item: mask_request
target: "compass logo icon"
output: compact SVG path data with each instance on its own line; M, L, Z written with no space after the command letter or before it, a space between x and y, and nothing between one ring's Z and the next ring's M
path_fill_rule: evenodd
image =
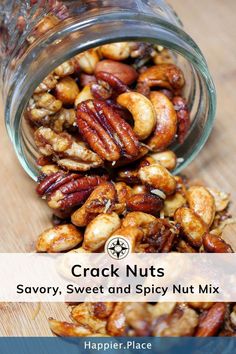
M117 237L116 235L108 240L105 246L105 250L108 255L112 258L118 260L124 259L130 252L131 250L131 246L129 241L125 238L121 236Z

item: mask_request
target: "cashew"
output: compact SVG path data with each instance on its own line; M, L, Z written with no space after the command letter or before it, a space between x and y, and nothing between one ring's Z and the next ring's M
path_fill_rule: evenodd
M137 92L128 92L122 94L118 96L117 100L118 104L119 104L129 110L133 117L134 123L134 127L133 129L139 140L145 140L151 134L155 127L156 123L156 115L152 103L146 97L141 94Z
M110 236L120 227L121 223L119 217L116 213L112 212L114 213L108 214L100 214L91 221L88 225L85 231L83 245L84 249L88 250L91 252L93 252L97 250L102 247Z
M36 246L36 250L39 252L47 252L52 253L65 251L70 250L78 245L82 241L83 237L81 232L77 230L75 226L68 224L64 225L60 225L49 229L40 234Z
M207 227L207 226L204 222L192 209L186 207L182 207L176 210L174 217L175 221L180 224L181 227L190 244L194 246L195 247L200 247L202 244L203 237L208 228Z
M174 193L176 189L176 181L175 179L166 168L159 163L156 163L151 165L140 168L138 172L138 175L142 182L162 191L167 195L170 195Z
M215 202L213 197L207 189L201 186L193 186L188 189L187 194L187 199L189 206L196 214L200 216L205 223L209 226L211 226L215 216Z
M132 252L136 251L135 250L135 248L138 242L143 238L144 234L142 230L140 228L136 227L129 226L125 227L122 226L121 228L115 231L112 235L112 237L119 237L121 236L126 238L130 243Z
M131 51L131 46L129 42L116 42L118 43L113 43L104 45L99 48L100 51L103 57L114 60L123 60L127 59L130 55Z
M167 97L167 96L160 92L150 92L150 100L152 103L156 113L156 117L157 121L156 128L153 134L149 139L147 143L150 148L154 151L162 150L169 146L174 139L177 131L177 115L173 105L171 101Z
M177 192L173 195L166 198L164 202L164 209L163 207L164 215L167 217L173 217L177 209L185 205L186 204L186 200L183 196L182 194Z
M139 77L138 81L146 84L150 87L154 87L157 86L165 88L172 90L173 89L179 89L183 87L185 83L185 81L184 76L182 72L176 65L172 64L162 63L164 64L161 64L150 67L142 73Z
M76 98L79 93L79 88L75 80L70 77L64 77L57 83L56 88L56 98L63 102L63 104L74 104L74 102Z
M161 164L167 169L171 171L172 170L176 167L177 162L177 158L174 152L170 150L167 150L162 152L150 154L148 157L151 157L155 162L159 162Z
M49 318L49 324L50 328L56 335L64 337L82 337L90 335L92 332L87 328L81 325L76 325L76 324L59 321Z
M114 185L110 182L105 182L96 187L95 189L87 200L84 205L72 214L71 219L73 224L80 227L87 226L98 214L103 213L109 213L113 208L115 203L116 197L116 191Z
M75 56L75 60L78 64L81 69L87 74L93 74L95 70L96 65L99 61L99 56L96 49L93 48Z
M228 206L230 201L230 194L220 191L214 188L207 188L207 189L214 198L215 202L216 210L218 212L225 210Z
M75 109L77 106L77 105L84 101L91 99L93 99L93 96L91 92L91 87L89 84L85 86L82 90L77 96L74 103Z

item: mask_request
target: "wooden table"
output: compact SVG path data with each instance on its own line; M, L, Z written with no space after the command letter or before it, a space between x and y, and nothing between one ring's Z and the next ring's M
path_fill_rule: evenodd
M235 132L236 76L236 67L235 63L236 53L235 37L236 31L235 19L236 7L236 0L169 0L185 24L185 29L195 40L203 51L207 60L217 88L218 99L217 118L213 132L207 144L198 157L185 172L192 178L198 180L203 180L207 185L218 188L231 193L232 201L236 201L236 166L235 162L236 142ZM0 141L1 162L0 175L1 186L0 191L1 209L0 218L1 252L32 252L37 235L43 230L50 225L50 219L51 213L43 202L35 194L35 184L24 172L17 159L5 130L4 123L2 117L1 124L2 137ZM2 304L0 306L0 335L15 336L40 336L51 335L47 322L49 315L58 319L68 319L69 312L65 304L42 304L39 312L34 320L34 316L37 311L37 304ZM225 238L235 239L236 226L229 226L225 233ZM232 202L231 212L236 216L236 203Z

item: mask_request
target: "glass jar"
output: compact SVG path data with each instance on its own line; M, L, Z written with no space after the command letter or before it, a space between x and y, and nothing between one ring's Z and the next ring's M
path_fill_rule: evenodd
M7 129L18 157L24 169L33 179L37 179L38 171L36 163L37 153L32 136L23 117L23 113L34 90L38 85L54 68L75 55L90 48L113 42L130 41L148 42L160 45L170 49L173 53L177 64L184 71L186 82L184 96L187 100L191 113L191 126L184 143L180 145L176 141L171 148L176 152L179 163L174 173L178 173L194 159L204 145L211 131L215 114L216 102L214 85L210 76L206 61L196 43L183 31L181 22L171 7L164 0L82 0L68 1L44 0L18 1L6 0L1 2L0 9L1 25L1 65L0 72L2 96L5 109L5 118ZM52 13L59 18L59 22L32 42L30 38L35 34L34 28L44 15Z

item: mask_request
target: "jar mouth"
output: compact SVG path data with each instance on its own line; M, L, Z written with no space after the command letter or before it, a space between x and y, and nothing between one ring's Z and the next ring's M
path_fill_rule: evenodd
M35 89L42 80L56 67L77 54L94 47L109 43L133 41L144 42L161 45L176 53L188 63L194 79L191 95L193 101L198 90L199 94L196 113L201 125L197 127L197 119L193 118L193 124L183 145L173 144L173 150L182 158L173 173L178 174L189 165L198 154L206 142L212 129L216 107L216 96L214 84L208 70L207 64L200 50L194 41L183 30L168 22L155 17L131 12L122 11L102 14L80 20L71 18L65 21L62 26L58 28L57 32L53 32L36 42L27 54L19 67L8 95L6 106L6 126L18 157L24 169L32 179L37 180L38 170L32 155L33 146L25 138L22 133L23 113ZM200 130L203 124L205 129ZM195 103L190 102L190 106Z

